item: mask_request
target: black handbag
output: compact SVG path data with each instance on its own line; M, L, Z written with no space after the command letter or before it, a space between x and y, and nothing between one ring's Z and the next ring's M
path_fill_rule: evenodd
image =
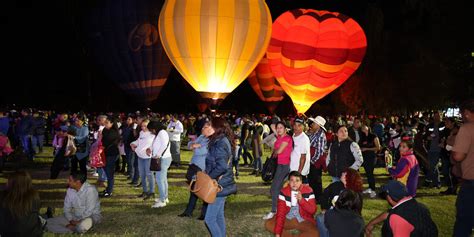
M277 158L270 157L268 158L267 158L263 166L262 173L262 180L265 182L269 182L273 180L276 171L277 165Z
M161 155L160 158L151 158L150 169L152 171L161 171L161 158L164 154L168 148L170 143L169 141L165 149ZM153 141L152 145L154 143ZM155 138L156 140L156 137Z

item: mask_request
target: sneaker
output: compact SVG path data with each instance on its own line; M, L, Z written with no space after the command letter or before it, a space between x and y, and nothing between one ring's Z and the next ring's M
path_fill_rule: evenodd
M150 207L154 208L158 208L165 207L167 205L166 202L164 202L158 201L160 202L155 202L155 204Z
M105 198L111 197L112 195L112 193L104 192L104 193L100 195L100 197Z
M373 191L369 193L370 198L373 198L371 199L376 198L377 195L375 191Z
M154 201L157 202L161 202L160 198L155 198ZM167 204L169 203L169 199L167 197L164 202Z
M369 188L365 190L364 189L363 194L369 194L373 192L374 191L370 188Z
M262 219L264 220L268 220L273 218L274 217L276 213L272 212L269 212L269 213L265 215Z

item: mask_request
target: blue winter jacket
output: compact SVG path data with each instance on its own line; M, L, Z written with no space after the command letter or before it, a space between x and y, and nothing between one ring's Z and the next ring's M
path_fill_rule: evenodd
M216 195L219 197L223 197L228 196L237 192L237 187L233 175L232 164L228 162L232 157L232 150L230 142L223 134L209 142L209 152L206 158L206 173L213 179L217 179L219 184L224 189Z

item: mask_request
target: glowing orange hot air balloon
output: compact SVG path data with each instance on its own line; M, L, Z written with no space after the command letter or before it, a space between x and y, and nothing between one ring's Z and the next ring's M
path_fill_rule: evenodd
M265 102L266 106L270 113L273 113L276 108L281 100L283 100L284 94L283 90L271 71L271 68L267 58L265 56L257 66L247 79L253 89L261 100Z
M313 103L322 98L344 83L359 66L365 54L367 44L364 32L356 21L340 13L307 9L298 9L284 13L275 20L272 30L272 36L267 54L273 73L286 93L290 96L298 113L305 113Z
M171 61L179 72L189 84L205 98L210 105L218 104L244 80L256 66L265 53L271 34L271 17L270 12L264 0L166 0L161 12L159 20L159 33L165 50Z

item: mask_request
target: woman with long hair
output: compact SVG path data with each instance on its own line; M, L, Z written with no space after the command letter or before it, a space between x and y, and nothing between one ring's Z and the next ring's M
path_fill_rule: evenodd
M270 190L272 198L272 210L262 218L265 220L273 219L277 211L278 197L281 189L285 180L288 175L290 170L289 166L290 162L290 158L291 152L293 148L292 137L287 134L286 126L284 122L280 121L276 123L276 140L273 151L272 155L272 159L277 159L277 166Z
M147 154L151 155L151 159L160 159L160 171L156 171L155 175L158 188L159 192L159 198L155 199L155 204L151 208L156 208L165 207L169 203L168 194L168 190L167 171L170 166L172 161L172 157L170 149L170 139L168 134L166 130L166 126L160 122L156 121L149 121L148 128L155 137L153 141L151 149L147 149Z
M358 171L350 168L346 168L341 174L339 178L340 180L332 183L325 189L320 197L321 212L322 214L317 215L316 219L317 221L320 234L321 237L329 236L326 226L324 224L324 213L331 208L333 208L335 203L339 196L342 191L348 189L360 194L363 190L363 181L361 176Z
M42 228L43 225L39 217L40 201L39 195L37 191L33 189L31 176L25 171L17 171L8 178L5 191L0 193L0 201L1 205L0 214L0 236L42 236L43 231Z
M119 151L118 146L120 142L121 137L118 129L117 120L107 117L105 124L104 130L102 132L102 143L104 147L104 152L106 159L106 164L105 171L107 178L107 187L101 194L102 197L109 197L113 194L114 182L115 164L120 154Z
M206 173L213 179L217 180L222 189L217 195L215 202L208 205L205 220L205 222L212 237L226 237L226 228L224 212L224 208L226 197L237 192L237 187L234 180L232 166L230 163L235 148L233 132L228 122L224 118L216 117L211 120L211 124L204 129L208 129L207 133L210 134L209 141L209 152L206 158Z

